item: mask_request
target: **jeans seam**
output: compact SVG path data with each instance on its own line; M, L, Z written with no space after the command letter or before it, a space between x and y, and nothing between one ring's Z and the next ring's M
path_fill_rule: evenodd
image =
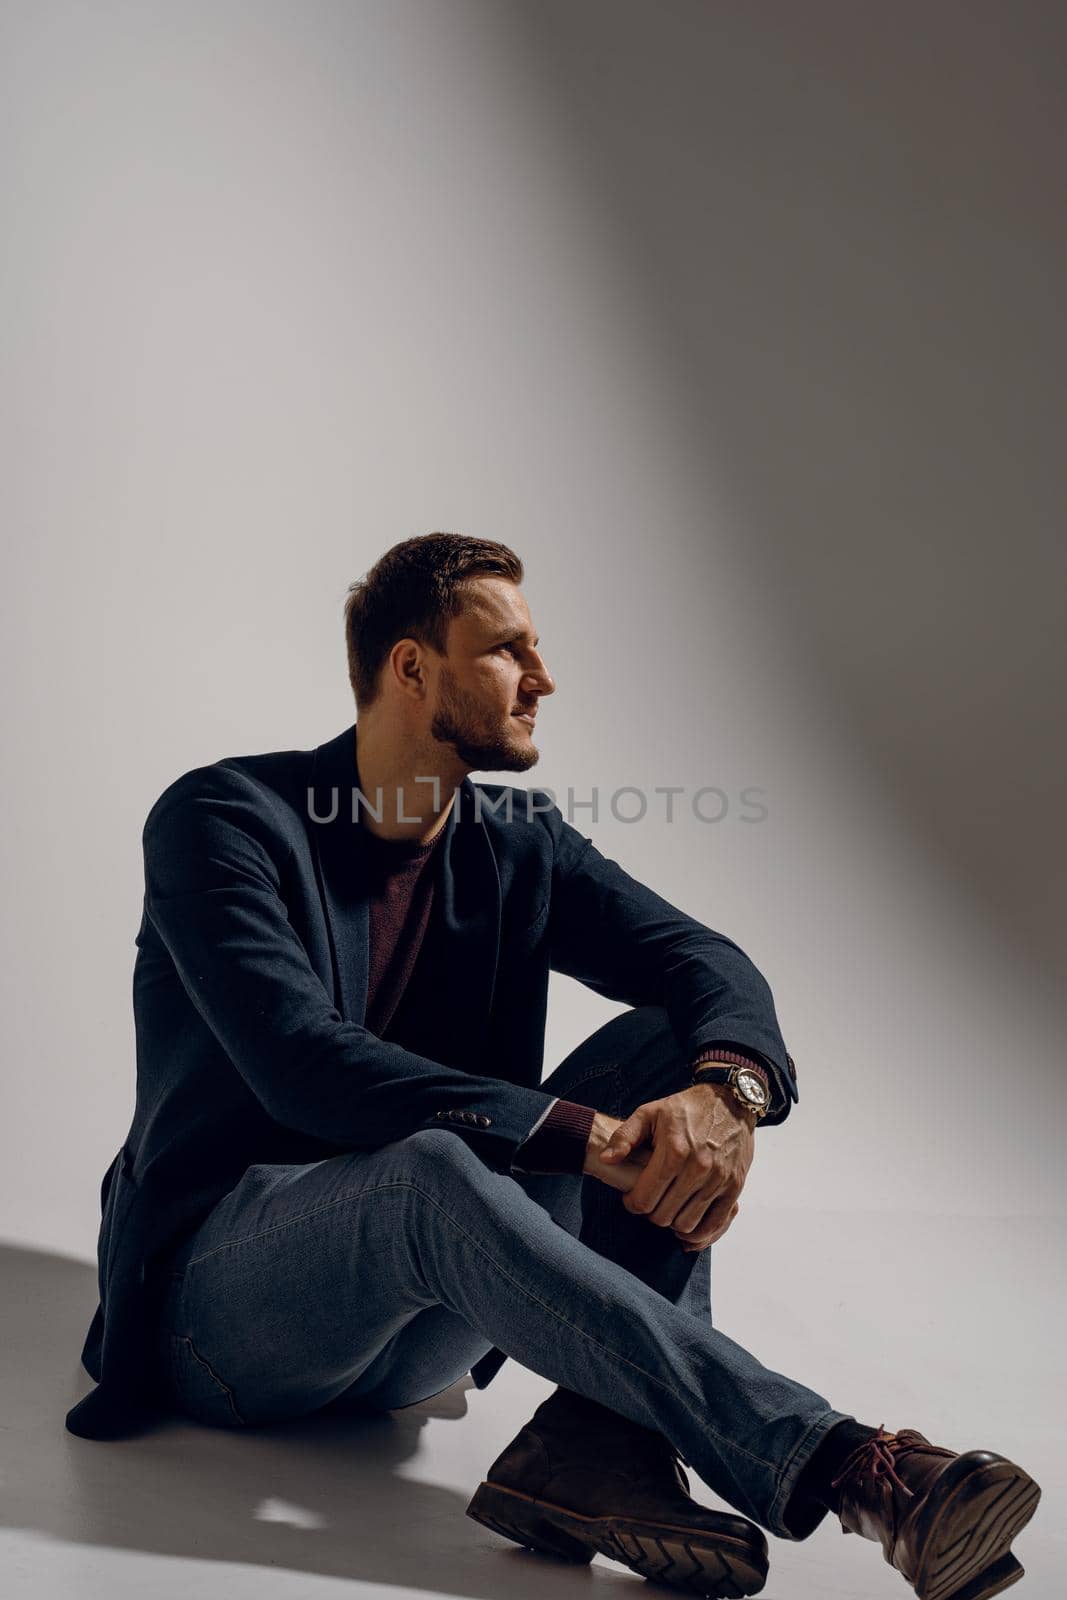
M630 1368L672 1396L677 1403L684 1408L684 1403L672 1388L654 1375L646 1372L635 1363L607 1347L575 1325L514 1278L497 1262L477 1239L471 1235L429 1194L414 1184L407 1184L419 1193L468 1240L470 1244L524 1295L538 1304L559 1322L616 1361ZM714 1429L708 1428L707 1432L729 1450L743 1456L775 1473L775 1464L754 1455L732 1441L725 1438Z
M207 1360L198 1351L189 1336L176 1334L170 1336L185 1344L193 1357L206 1371L212 1380L225 1395L235 1419L244 1426L244 1419L236 1404L232 1390L222 1379ZM176 1376L176 1381L180 1395L180 1384Z
M383 1183L355 1190L350 1190L305 1212L285 1219L256 1233L228 1240L189 1260L186 1264L186 1270L220 1252L235 1246L255 1242L276 1232L317 1215L335 1206L388 1188L413 1186L401 1180L390 1180Z
M305 1220L337 1205L353 1200L357 1201L386 1189L409 1189L421 1195L447 1221L510 1283L525 1297L539 1305L553 1318L615 1361L623 1364L670 1395L683 1409L685 1403L670 1386L603 1344L564 1317L554 1308L511 1276L474 1236L470 1234L424 1189L408 1180L392 1180L372 1187L349 1192L322 1205L253 1235L217 1246L194 1260L199 1261L234 1245L250 1243L297 1222ZM775 1464L753 1454L709 1427L708 1432L725 1448L777 1474Z

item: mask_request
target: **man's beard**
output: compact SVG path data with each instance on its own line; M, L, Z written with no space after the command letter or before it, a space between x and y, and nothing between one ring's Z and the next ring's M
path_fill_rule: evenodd
M540 757L532 741L519 742L523 736L516 734L511 740L504 729L488 727L485 713L474 696L458 688L447 670L442 677L442 702L431 723L431 736L439 742L452 745L460 759L474 771L523 771L533 766Z

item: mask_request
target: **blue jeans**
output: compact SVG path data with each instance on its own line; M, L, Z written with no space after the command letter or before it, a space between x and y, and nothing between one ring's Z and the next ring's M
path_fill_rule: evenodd
M623 1207L621 1192L582 1174L500 1174L448 1128L427 1128L374 1150L357 1150L305 1165L252 1165L169 1262L156 1351L164 1391L177 1411L205 1424L236 1428L324 1412L377 1413L416 1403L448 1388L495 1346L531 1370L664 1434L709 1486L737 1510L782 1538L806 1538L826 1513L817 1507L782 1517L798 1475L827 1430L842 1418L820 1395L765 1366L711 1324L711 1249L686 1253L672 1232ZM685 1088L690 1073L663 1009L645 1006L620 1014L585 1040L541 1085L545 1090L623 1118L641 1103Z

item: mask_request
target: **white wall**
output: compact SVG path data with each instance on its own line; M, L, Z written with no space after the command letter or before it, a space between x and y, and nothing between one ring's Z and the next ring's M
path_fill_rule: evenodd
M767 820L589 825L602 849L746 948L770 979L802 1094L787 1124L761 1136L750 1205L988 1215L1062 1214L1064 894L1063 565L1058 523L1063 352L1062 102L1052 72L1064 14L1038 6L547 3L363 0L355 4L32 5L11 10L3 26L6 220L0 287L6 339L5 788L3 1227L9 1239L92 1258L100 1177L128 1127L134 1086L129 987L140 908L140 825L153 798L181 770L228 754L318 744L353 720L339 619L346 585L397 539L443 527L506 540L528 562L526 591L559 687L539 723L542 760L527 781L607 796L619 785L763 786ZM548 1066L613 1009L560 979Z

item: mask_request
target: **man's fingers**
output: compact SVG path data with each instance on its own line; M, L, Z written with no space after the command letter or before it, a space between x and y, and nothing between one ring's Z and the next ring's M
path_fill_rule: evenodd
M648 1216L649 1220L673 1181L673 1174L654 1159L641 1170L639 1178L624 1196L623 1203L626 1209L636 1214Z
M625 1159L635 1148L642 1146L651 1131L653 1117L645 1106L640 1106L618 1125L609 1138L601 1154L609 1162Z
M651 1215L657 1210L685 1164L688 1152L680 1143L676 1145L666 1138L653 1144L650 1158L640 1177L624 1198L624 1206L633 1213L647 1216L653 1221L657 1220ZM668 1225L678 1207L676 1203L670 1215L660 1219L659 1225Z
M662 1101L653 1101L639 1107L615 1128L606 1148L618 1151L614 1161L605 1161L605 1169L617 1169L635 1147L651 1145L650 1158L638 1178L625 1192L623 1203L631 1213L644 1216L656 1226L678 1228L700 1240L716 1236L732 1219L731 1208L742 1186L751 1152L737 1146L737 1127L731 1122L723 1137L716 1137L717 1120L722 1122L722 1105L696 1104L681 1094Z
M714 1234L726 1226L735 1214L738 1208L737 1196L735 1190L730 1190L717 1197L708 1208L699 1226L702 1234Z
M710 1209L718 1200L728 1204L737 1191L728 1175L702 1166L694 1170L683 1148L672 1150L668 1145L661 1145L654 1150L652 1161L642 1180L631 1189L627 1209L644 1214L656 1225L663 1227L694 1227L704 1225Z
M697 1232L690 1235L681 1234L678 1229L674 1230L686 1250L702 1249L715 1242L726 1232L739 1211L739 1202L735 1200L726 1218L716 1227L710 1228L704 1223Z
M713 1232L728 1219L731 1205L737 1200L737 1190L732 1184L717 1193L713 1190L709 1196L706 1192L693 1196L689 1204L681 1207L671 1223L674 1228L683 1232L703 1236Z
M707 1231L715 1221L715 1206L721 1207L731 1201L736 1192L733 1186L727 1184L725 1178L706 1181L699 1191L690 1196L689 1201L681 1206L671 1221L672 1226L685 1232Z
M715 1242L722 1237L732 1224L739 1211L739 1206L736 1201L732 1207L726 1218L713 1236L711 1242Z

